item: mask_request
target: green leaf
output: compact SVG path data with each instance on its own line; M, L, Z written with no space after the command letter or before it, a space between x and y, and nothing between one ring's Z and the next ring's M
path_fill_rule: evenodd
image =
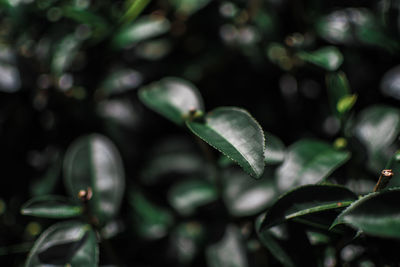
M121 22L126 23L131 22L137 18L142 12L150 2L150 0L128 0L124 3L127 3L127 8L125 13L121 18Z
M93 194L92 198L88 201L91 211L102 224L116 215L119 209L123 195L125 184L124 171L121 158L118 151L112 142L104 136L97 134L92 134L86 136L80 137L71 144L66 153L64 161L64 182L67 189L71 196L78 199L78 193L82 190L86 191L90 188Z
M27 215L39 217L52 218L68 218L78 216L82 214L82 207L78 205L74 202L66 198L59 196L39 196L30 200L22 206L21 211L22 215Z
M396 188L387 191L371 193L361 198L354 203L340 214L332 225L331 228L341 223L346 223L357 229L361 230L366 233L369 234L382 237L395 238L400 238L400 207L397 202L400 198L400 189Z
M59 75L67 70L71 65L78 51L81 41L76 38L74 34L66 36L55 46L51 63L51 68L53 73Z
M174 209L179 213L184 216L193 214L198 207L211 203L218 198L218 194L216 188L209 182L205 180L199 179L194 180L189 180L176 184L172 187L168 193L168 198L169 202Z
M400 131L400 110L389 106L377 105L365 109L360 112L354 125L354 135L364 144L367 149L368 155L368 165L371 171L379 171L383 169L387 161L391 156L391 154L387 154L389 146L392 144L399 135Z
M276 189L275 180L274 182L272 171L265 171L260 180L250 179L247 174L235 168L231 168L224 171L222 176L223 180L223 200L231 215L236 216L248 216L255 215L269 206L276 198L278 193Z
M257 218L255 222L255 226L257 235L262 244L270 251L271 255L277 259L284 267L292 267L296 266L291 258L288 254L275 238L273 236L269 231L269 229L268 229L261 231L261 225L264 220L265 213L264 213L257 217Z
M135 232L140 236L147 239L156 239L164 237L168 232L169 229L173 224L174 219L170 211L151 202L139 191L133 189L129 196L129 204L131 208L132 212L132 218L134 222Z
M286 150L285 152L285 147L282 141L277 137L271 134L272 133L265 132L266 148L264 151L265 164L271 164L269 165L278 164L284 161Z
M329 100L330 105L334 115L340 119L343 113L338 108L338 103L345 97L349 96L351 93L351 91L349 83L347 77L345 73L341 71L337 72L328 73L326 76L326 83Z
M207 5L211 0L169 0L169 1L175 8L177 13L178 13L185 16L189 16L196 12Z
M346 151L340 151L336 150L330 145L324 142L310 139L303 139L293 144L288 148L288 152L285 161L277 170L277 177L278 187L281 191L285 191L295 186L309 184L315 184L325 178L336 169L346 162L350 158L350 153Z
M44 175L34 182L33 183L30 189L32 195L34 196L38 196L47 195L53 193L54 189L55 189L57 184L61 178L62 161L62 157L58 155L57 155L55 160L51 166L47 169Z
M354 95L348 95L341 98L337 104L337 109L339 113L340 114L344 114L350 110L353 107L357 100L357 95L353 94Z
M148 107L162 115L168 119L179 125L183 125L186 119L190 117L190 112L196 111L203 112L204 110L202 98L196 87L187 81L177 78L169 77L153 83L139 90L139 97L143 103L147 105Z
M206 142L236 162L248 173L252 176L257 178L261 177L264 170L264 149L265 141L263 132L261 127L253 117L246 111L242 109L234 107L218 107L204 116L204 121L188 121L187 125L190 130Z
M343 57L341 53L337 48L332 46L327 46L329 47L324 47L312 52L308 52L304 51L297 53L297 56L303 60L309 63L311 63L324 69L330 71L334 71L338 69L341 65L343 62Z
M124 93L137 87L141 84L143 79L142 75L138 72L132 69L120 69L118 70L113 70L104 80L101 85L101 92L107 96Z
M68 221L55 224L42 233L35 243L28 256L25 266L28 267L32 267L48 265L64 265L69 264L73 266L86 266L91 267L97 266L98 262L98 247L95 233L90 226L90 225L75 221Z
M357 195L351 191L344 187L335 185L307 185L295 189L281 196L272 206L267 212L262 223L261 230L274 226L288 220L314 213L334 209L342 208L347 206L357 199Z
M232 225L228 225L226 229L225 234L222 240L215 244L208 246L206 250L206 254L207 266L212 267L222 267L220 266L229 267L247 267L248 265L245 248L242 242L242 238L239 231L236 227Z
M170 28L170 23L165 17L147 16L143 16L134 22L130 24L124 26L117 32L112 41L113 48L120 49L127 48L136 44L139 42L164 34L168 32Z

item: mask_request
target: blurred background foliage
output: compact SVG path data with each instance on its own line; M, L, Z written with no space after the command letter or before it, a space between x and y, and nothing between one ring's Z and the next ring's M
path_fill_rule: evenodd
M122 156L126 183L120 213L101 230L103 235L108 237L122 266L279 266L282 262L274 258L260 243L253 226L255 217L265 210L280 193L300 183L287 185L279 179L292 164L285 151L286 146L293 153L304 148L303 137L323 140L339 148L348 148L352 156L337 151L339 159L333 165L346 164L336 171L328 168L317 180L331 174L331 181L347 185L357 193L369 192L389 158L398 147L400 83L400 0L361 1L320 0L129 0L125 1L55 0L0 0L0 155L2 172L0 202L0 262L6 266L22 266L33 242L54 220L20 216L20 208L30 197L50 194L67 195L61 178L64 154L74 139L92 133L99 133L111 139ZM276 153L270 156L262 179L256 181L224 159L220 158L222 191L213 187L207 178L213 169L191 135L147 108L139 101L136 89L167 76L178 77L189 81L197 87L205 100L207 111L219 106L239 106L248 110L267 132L267 151L269 139ZM371 266L396 262L398 256L389 249L382 252L382 247L396 249L397 241L386 241L376 238L364 243L339 248L337 238L315 231L301 232L298 225L290 225L290 230L276 229L276 234L295 257L297 266L334 266L338 263ZM113 258L100 247L100 264L116 263ZM400 185L399 177L395 176L391 185Z

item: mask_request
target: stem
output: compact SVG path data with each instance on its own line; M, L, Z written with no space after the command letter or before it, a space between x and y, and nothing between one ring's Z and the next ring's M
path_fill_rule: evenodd
M387 185L392 177L393 177L394 173L389 169L386 169L382 170L382 171L378 181L373 190L373 192L377 192L383 190Z

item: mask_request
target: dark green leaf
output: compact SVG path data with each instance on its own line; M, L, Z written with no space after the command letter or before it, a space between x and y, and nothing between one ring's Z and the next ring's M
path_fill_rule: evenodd
M101 86L101 92L107 96L118 94L126 92L137 87L141 84L143 79L142 75L138 72L132 69L120 69L118 70L113 70L111 74L106 77Z
M341 53L337 48L332 46L327 46L329 47L324 47L312 52L307 52L303 51L298 53L297 56L301 58L301 59L305 61L313 64L325 69L329 71L334 71L338 69L341 65L343 62L343 57Z
M390 96L398 100L400 100L400 65L397 65L397 66L387 71L383 77L380 86L382 91L385 95Z
M138 43L138 42L146 40L163 34L169 31L170 27L170 23L167 19L163 17L149 16L144 16L132 23L133 24L123 26L117 33L114 37L112 42L114 47L118 49L125 48L129 47Z
M291 258L288 254L275 238L273 236L269 231L269 229L268 229L261 231L261 225L264 220L264 218L265 214L261 214L261 215L257 217L255 224L256 232L261 242L280 263L285 267L292 267L296 266Z
M132 191L129 197L129 203L132 210L132 218L134 222L135 232L140 236L149 239L157 239L165 236L170 228L173 224L174 219L170 211L164 208L160 207L153 203L148 200L141 192L137 191Z
M70 264L73 266L86 266L91 267L97 266L98 262L98 247L95 233L89 225L74 221L68 221L55 224L42 233L41 235L35 243L28 256L25 266L28 267L32 267L48 265L65 265Z
M137 18L140 14L146 7L150 2L150 0L138 0L132 1L126 0L128 1L125 1L126 6L126 10L125 14L121 17L121 22L126 23L131 22Z
M267 164L278 164L282 162L284 160L286 151L285 152L285 147L282 141L277 137L269 133L265 132L266 148L264 152L265 162Z
M64 163L64 182L68 191L72 197L78 198L78 193L82 190L88 191L89 187L92 191L93 195L89 202L92 213L96 216L100 223L104 223L111 218L118 212L123 195L125 183L124 172L120 155L117 149L109 139L99 134L93 134L79 138L73 142L66 152Z
M22 215L27 215L39 217L52 218L68 218L78 216L82 214L82 207L74 202L66 198L59 196L39 196L30 200L22 206L21 211Z
M209 182L205 180L198 179L194 180L189 180L181 182L173 186L170 190L168 194L168 198L171 205L179 213L184 216L193 214L198 207L208 204L216 200L218 196L216 188Z
M392 155L386 153L389 151L389 147L399 135L400 131L400 111L399 109L387 106L378 105L367 108L361 111L354 126L354 132L357 138L364 144L367 149L368 155L368 166L373 171L379 171L383 169L386 163Z
M75 35L71 34L64 37L56 46L53 55L51 64L51 68L53 72L57 75L59 75L68 69L71 65L78 51L81 41L76 38Z
M358 197L353 192L341 186L331 185L307 185L295 189L281 196L268 211L262 223L262 230L281 223L287 220L318 212L345 207L351 204Z
M351 108L351 105L344 105L343 99L345 99L351 96L351 91L349 83L346 76L344 72L338 71L340 72L328 73L326 76L326 83L329 100L331 108L336 117L341 118L342 115ZM340 104L340 109L339 107Z
M349 224L355 228L361 230L366 233L377 236L393 238L400 238L400 206L398 205L400 197L400 189L393 189L387 191L372 193L362 197L341 213L331 227L333 227L341 223L345 223Z
M295 186L309 184L314 184L319 182L348 160L350 156L350 153L346 151L340 151L336 150L330 145L324 142L307 139L303 139L293 144L288 148L288 152L284 162L277 171L277 177L278 187L281 191L285 191Z
M169 77L153 83L139 90L139 96L142 102L155 111L177 124L182 125L189 116L191 111L197 111L204 112L203 101L200 94L195 86L188 82L178 78Z
M217 243L207 247L206 252L206 256L207 262L209 267L222 267L220 266L229 267L247 267L248 265L245 248L242 242L242 238L238 229L235 226L229 225L226 229L225 234L222 240Z
M263 131L255 119L245 110L233 107L221 107L217 108L205 115L204 122L196 121L188 121L187 124L190 130L206 142L236 162L248 173L254 177L260 178L264 170L264 147L265 143Z
M246 216L255 215L270 205L272 201L276 199L277 195L276 185L271 172L269 171L265 172L260 180L249 179L248 174L234 168L223 171L223 200L230 213L234 216Z
M55 188L57 184L61 178L62 161L62 157L61 156L57 156L57 158L53 164L48 168L44 175L34 182L31 187L31 194L34 196L38 196L47 195L53 193Z
M208 4L211 0L169 0L169 1L175 8L177 13L178 13L185 16L189 16L191 15L202 8Z

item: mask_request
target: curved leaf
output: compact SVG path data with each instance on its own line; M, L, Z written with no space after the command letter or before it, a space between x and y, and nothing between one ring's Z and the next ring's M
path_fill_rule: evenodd
M334 71L338 69L341 65L343 62L343 57L341 53L336 47L332 46L327 46L329 47L324 47L312 52L307 52L303 51L298 53L297 56L301 58L303 60L325 69L329 71Z
M38 217L53 218L68 218L77 216L82 214L82 207L78 205L74 202L66 198L59 196L39 196L30 200L22 206L21 211L22 215L29 215Z
M79 138L71 144L66 153L64 161L64 182L68 191L72 197L77 198L79 191L91 189L93 194L92 198L88 201L92 212L96 216L100 223L104 223L115 215L119 208L123 196L125 183L124 172L121 158L118 151L108 138L98 134L93 134Z
M236 162L248 173L254 177L259 178L262 174L264 170L264 149L265 141L263 132L261 127L253 117L245 110L233 107L221 107L217 108L205 115L204 122L194 121L188 121L187 125L190 130L206 142Z
M32 267L46 265L63 265L70 264L73 266L97 266L98 262L98 247L95 232L91 229L90 225L75 221L68 221L55 224L44 231L35 243L28 256L25 266L28 267Z
M168 77L144 87L139 90L139 97L143 103L153 110L157 112L178 125L182 125L189 116L191 111L204 111L203 102L200 94L194 85L188 82L178 78Z
M285 194L278 199L268 211L262 223L261 229L263 230L283 222L287 220L317 212L346 207L347 206L357 199L357 195L344 187L335 185L307 185L295 189Z
M345 223L349 224L355 228L361 230L366 233L377 236L393 238L400 238L400 206L398 205L400 197L400 189L394 189L377 193L371 193L361 198L354 203L340 214L332 225L331 228L341 223Z
M198 180L190 180L182 182L177 184L172 187L168 194L168 199L172 207L174 207L176 211L183 215L189 215L193 213L199 207L210 203L214 201L218 198L218 194L216 188L210 183L205 180L196 179Z
M341 71L337 72L331 73L326 74L326 82L327 90L329 98L330 105L334 115L339 118L342 116L345 110L341 109L339 111L339 104L341 100L349 96L350 96L351 92L349 82L345 73Z
M350 156L350 152L336 150L330 145L324 142L318 141L317 140L303 139L291 145L288 150L289 150L284 162L277 171L277 175L278 187L281 191L285 191L295 186L309 184L313 184L319 182L348 160Z

